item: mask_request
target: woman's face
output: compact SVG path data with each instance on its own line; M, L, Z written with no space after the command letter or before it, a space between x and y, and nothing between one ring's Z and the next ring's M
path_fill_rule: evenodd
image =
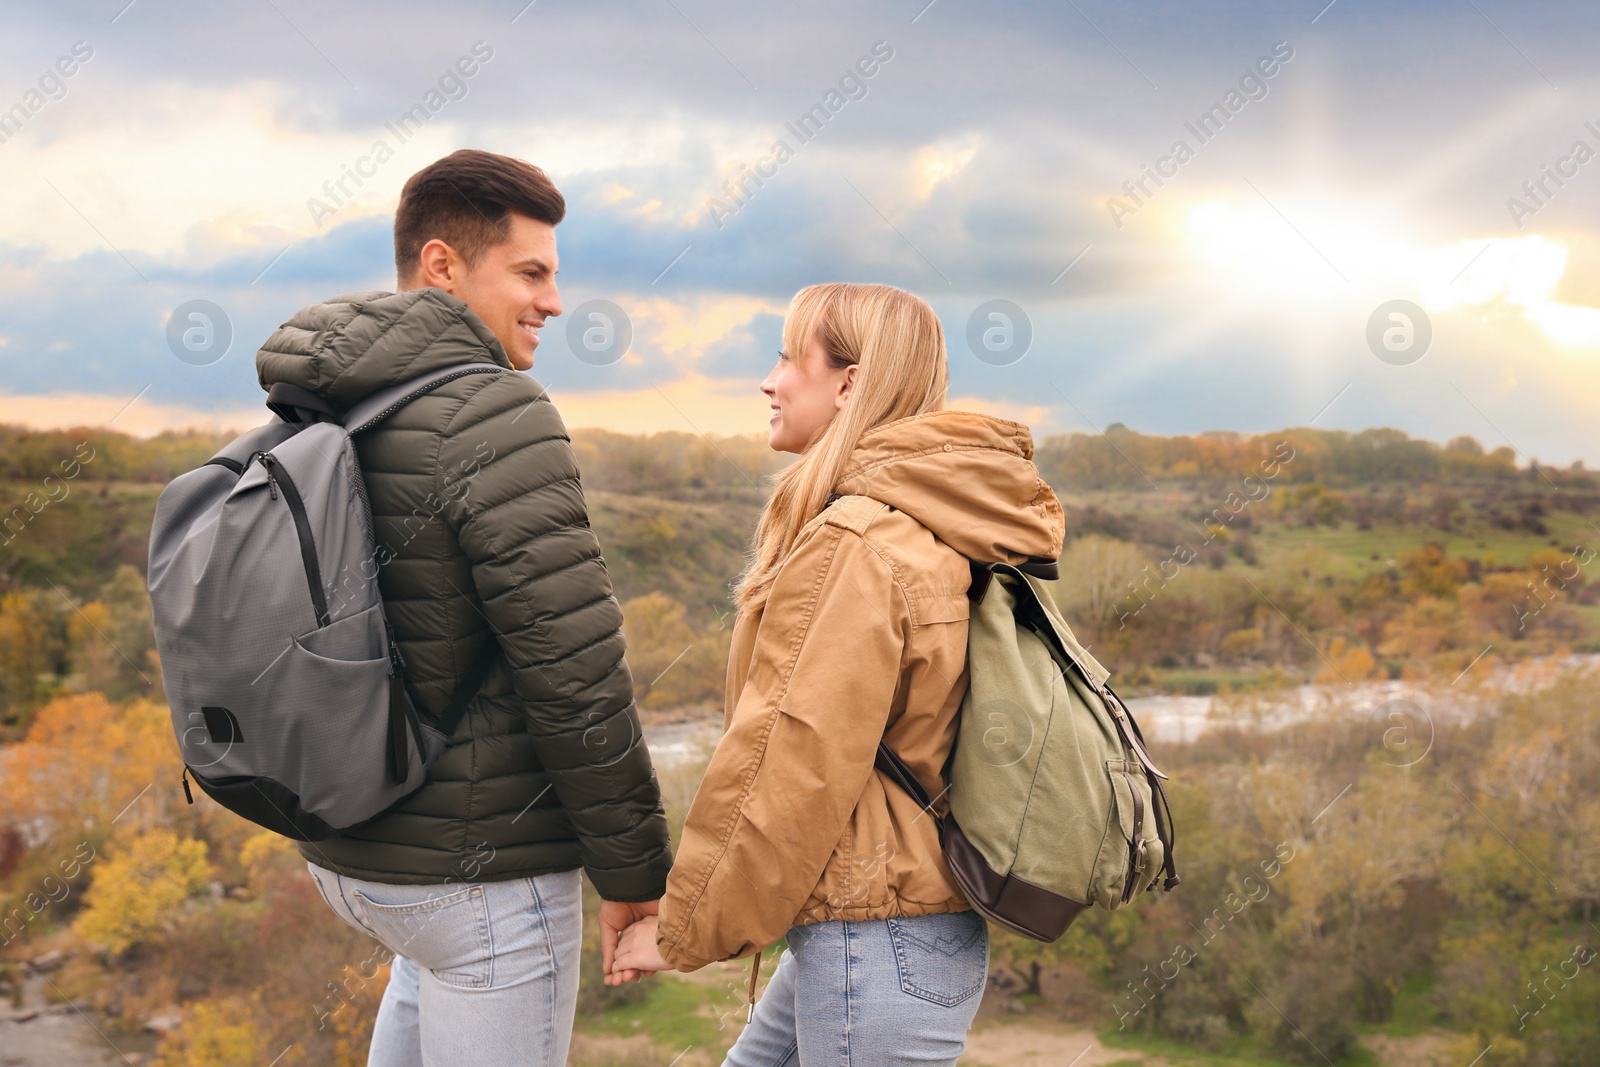
M801 355L784 351L773 370L761 384L760 389L769 399L771 410L769 446L774 450L799 454L804 451L816 433L824 427L843 406L853 384L857 369L855 365L838 368L831 367L824 351L816 339L809 339Z

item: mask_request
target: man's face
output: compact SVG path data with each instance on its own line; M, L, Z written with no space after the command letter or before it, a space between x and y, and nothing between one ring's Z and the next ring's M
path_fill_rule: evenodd
M531 369L539 340L537 332L547 318L561 315L562 306L555 280L558 264L554 226L515 213L508 215L503 230L507 239L488 248L477 263L469 267L454 249L437 239L428 242L420 252L418 268L404 288L435 286L460 298L482 319L500 341L513 367L520 371Z

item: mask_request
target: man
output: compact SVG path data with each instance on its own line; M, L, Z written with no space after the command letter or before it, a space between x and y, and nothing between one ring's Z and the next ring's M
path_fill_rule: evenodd
M581 933L581 866L600 894L604 965L608 973L618 930L656 910L671 862L666 823L633 700L618 606L589 523L574 456L561 418L541 387L528 376L542 324L560 314L555 227L564 217L565 200L540 170L518 159L464 149L413 175L402 191L394 228L399 293L357 293L306 308L275 332L256 357L261 385L287 382L312 391L338 413L379 389L445 366L486 362L506 369L450 379L355 439L375 524L381 593L404 663L405 682L420 712L437 717L460 687L474 689L472 703L424 786L395 808L354 832L299 846L330 908L396 954L368 1055L373 1066L564 1064L575 1010Z

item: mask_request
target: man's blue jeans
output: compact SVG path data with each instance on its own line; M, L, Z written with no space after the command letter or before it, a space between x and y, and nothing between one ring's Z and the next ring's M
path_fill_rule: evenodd
M501 881L426 885L393 885L348 878L308 863L309 870L330 907L343 921L375 938L395 956L375 1026L368 1061L369 1067L509 1067L514 1064L559 1067L567 1060L578 990L582 919L580 871Z
M986 923L975 910L954 913L853 922L835 921L790 928L778 968L756 1007L755 1014L724 1061L725 1067L880 1067L954 1065L964 1050L966 1035L977 1012L987 973L989 944Z

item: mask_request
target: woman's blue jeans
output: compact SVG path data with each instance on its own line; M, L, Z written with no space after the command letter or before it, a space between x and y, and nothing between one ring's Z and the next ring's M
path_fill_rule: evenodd
M833 921L791 928L776 972L762 995L753 1017L724 1061L725 1067L883 1067L954 1065L965 1049L966 1036L977 1011L987 975L989 946L986 923L975 910L954 913L864 921Z
M331 910L347 923L375 938L395 956L369 1048L368 1067L510 1067L516 1065L558 1066L566 1063L577 997L582 923L580 871L501 881L426 885L393 885L353 879L307 864Z

